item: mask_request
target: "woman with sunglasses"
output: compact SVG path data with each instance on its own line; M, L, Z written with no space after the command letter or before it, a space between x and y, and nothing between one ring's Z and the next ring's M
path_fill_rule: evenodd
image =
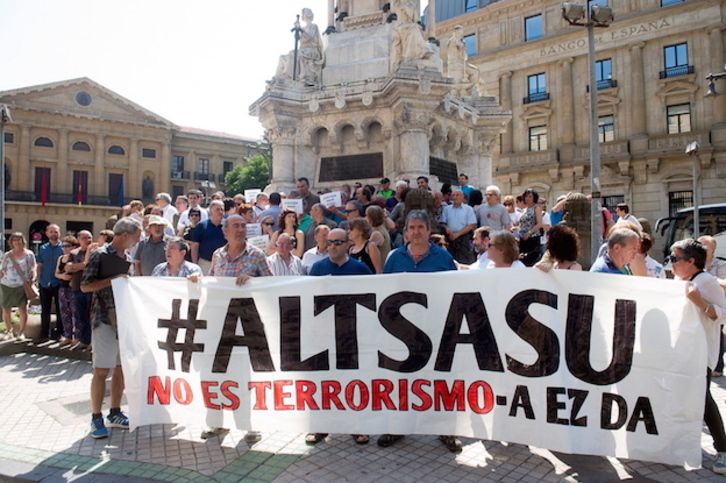
M58 259L56 267L55 277L61 280L58 295L60 310L59 317L61 321L63 329L63 335L59 343L60 347L68 345L74 346L80 342L82 329L76 311L76 306L72 288L70 284L72 277L72 273L66 273L65 268L69 260L70 254L73 249L78 248L80 244L77 238L73 236L67 236L62 239L61 247L64 253Z
M720 355L719 348L721 333L721 324L726 322L726 296L714 276L704 271L707 257L707 251L703 244L693 239L686 239L674 243L671 248L670 262L676 279L688 281L686 296L696 306L699 319L706 331L707 341L706 400L704 419L714 441L714 446L718 454L711 470L718 474L726 474L726 434L719 409L710 392L711 376Z
M201 210L198 208L190 208L189 211L188 216L190 224L182 229L179 236L180 236L188 243L192 243L192 236L193 232L197 225L201 220ZM185 260L191 262L191 250L187 250L185 257Z

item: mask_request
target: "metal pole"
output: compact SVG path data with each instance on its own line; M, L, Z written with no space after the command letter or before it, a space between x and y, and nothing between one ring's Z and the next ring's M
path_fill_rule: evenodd
M6 122L10 120L10 113L8 108L3 104L0 108L0 247L4 252L5 248L5 203L5 171L4 148L5 140L4 126Z
M692 154L693 166L692 165L693 174L693 203L694 207L693 226L693 238L697 240L700 236L700 214L699 210L698 187L698 164L699 160L698 156L697 151Z
M591 191L592 195L591 206L591 264L596 260L600 245L600 235L602 228L601 216L600 165L600 151L598 131L598 117L597 94L596 75L595 71L596 63L594 25L591 19L591 8L586 6L587 15L588 49L590 98L590 147L591 173Z

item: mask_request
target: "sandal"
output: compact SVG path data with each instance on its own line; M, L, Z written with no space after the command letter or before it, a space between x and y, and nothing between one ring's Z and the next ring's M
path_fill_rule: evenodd
M325 439L328 435L328 433L308 433L305 438L306 445L307 444L314 445Z
M383 447L389 447L397 441L403 438L405 436L401 435L384 434L379 437L377 442L378 446Z
M353 434L351 435L354 440L356 444L367 444L369 441L369 436L364 434Z

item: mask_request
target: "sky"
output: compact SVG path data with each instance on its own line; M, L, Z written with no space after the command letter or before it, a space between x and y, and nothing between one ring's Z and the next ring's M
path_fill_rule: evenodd
M268 0L259 2L251 0L0 0L0 91L86 77L178 125L219 131L257 139L262 137L263 129L258 120L248 115L249 106L264 93L265 82L274 76L279 57L293 49L294 39L290 29L303 6L311 8L321 32L327 27L327 0Z

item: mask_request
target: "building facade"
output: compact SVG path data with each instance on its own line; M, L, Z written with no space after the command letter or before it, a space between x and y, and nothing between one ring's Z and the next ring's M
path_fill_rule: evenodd
M49 222L59 224L62 233L73 233L87 228L95 233L104 228L107 219L118 212L120 206L134 199L153 204L156 192L167 192L175 196L195 187L209 193L224 189L225 173L268 147L253 139L199 129L180 127L85 77L67 81L0 92L0 104L6 104L12 112L12 122L5 125L4 154L6 169L5 234L20 230L32 239L34 233L42 233Z
M693 196L693 164L698 164L698 188L700 205L726 201L726 96L706 97L706 74L724 71L724 2L709 0L633 0L629 2L598 0L588 2L613 8L615 20L608 28L596 28L596 85L604 203L612 210L617 202L628 202L634 215L654 221L692 204ZM472 64L478 65L488 93L498 96L504 109L511 110L513 116L493 160L493 178L506 193L517 193L532 186L550 200L571 191L590 193L589 144L589 83L586 28L569 25L562 17L560 0L438 0L436 4L436 38L449 38L455 26L462 25ZM696 140L701 147L693 158L685 153L686 144ZM717 89L726 90L726 84L717 85Z

